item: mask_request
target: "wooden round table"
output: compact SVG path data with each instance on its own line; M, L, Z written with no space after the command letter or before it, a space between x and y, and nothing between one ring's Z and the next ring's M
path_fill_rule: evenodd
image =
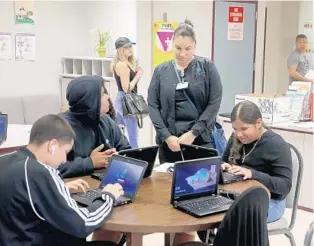
M115 231L127 232L128 241L127 245L138 246L142 246L142 236L145 234L161 232L166 234L165 245L170 245L171 238L175 233L182 232L189 232L208 229L217 227L224 217L224 213L222 213L201 218L196 218L173 208L170 202L170 198L172 182L172 174L153 172L152 176L143 180L136 197L134 203L115 208L111 217L101 228L108 230ZM265 187L257 181L249 180L228 185L220 186L220 188L241 192L251 187L256 186ZM100 182L90 177L83 177L92 188L97 188Z

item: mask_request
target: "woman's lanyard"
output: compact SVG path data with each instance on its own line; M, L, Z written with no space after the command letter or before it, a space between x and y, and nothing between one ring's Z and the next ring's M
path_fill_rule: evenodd
M183 90L184 95L186 98L188 102L198 113L199 114L201 114L201 112L192 101L191 99L186 92L186 90L188 87L189 82L185 81L184 76L184 71L180 71L180 76L179 74L176 66L174 61L172 61L173 67L177 76L179 82L176 87L176 90Z
M178 70L174 61L172 61L173 66L178 80L179 82L176 87L176 90L183 90L188 88L188 83L189 82L185 81L184 76L184 71L180 71L180 75L179 76Z

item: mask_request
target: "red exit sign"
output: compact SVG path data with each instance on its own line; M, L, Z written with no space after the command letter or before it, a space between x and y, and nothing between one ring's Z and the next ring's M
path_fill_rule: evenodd
M243 23L243 19L244 7L238 6L229 6L229 22L232 23Z

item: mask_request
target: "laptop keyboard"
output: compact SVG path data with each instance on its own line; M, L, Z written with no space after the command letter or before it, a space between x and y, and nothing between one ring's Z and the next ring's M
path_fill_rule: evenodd
M207 197L199 199L195 201L189 202L185 204L182 204L181 207L192 210L196 210L213 209L218 208L224 205L233 203L232 202L232 200L226 198L221 196L217 196L219 197Z
M227 184L236 182L243 181L243 176L241 175L236 175L232 173L228 172L223 172L223 180L224 184Z
M97 189L93 190L89 190L85 193L82 192L78 193L77 194L84 198L91 200L92 200L92 201L101 196L101 189Z

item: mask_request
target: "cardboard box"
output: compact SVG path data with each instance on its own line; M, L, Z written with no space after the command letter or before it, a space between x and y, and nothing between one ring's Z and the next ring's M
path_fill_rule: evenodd
M285 122L289 121L290 113L290 98L285 96L280 95L268 94L244 94L240 95L236 95L235 100L235 104L236 104L242 101L247 100L252 102L256 104L259 108L262 114L263 119L266 124Z
M293 81L289 88L286 95L290 98L290 120L295 121L303 121L310 120L311 113L310 104L311 97L312 83L306 82Z

